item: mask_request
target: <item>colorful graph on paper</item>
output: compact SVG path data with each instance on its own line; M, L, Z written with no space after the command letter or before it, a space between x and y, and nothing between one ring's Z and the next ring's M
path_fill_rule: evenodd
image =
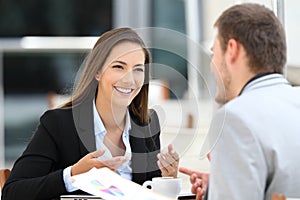
M111 185L113 186L106 187L97 180L92 180L91 183L96 190L112 195L117 197L121 197L125 195L120 189L115 186Z

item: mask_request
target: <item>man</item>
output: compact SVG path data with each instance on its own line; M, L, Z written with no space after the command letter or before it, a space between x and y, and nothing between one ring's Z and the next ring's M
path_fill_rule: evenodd
M223 105L214 116L207 136L212 148L210 153L211 161L211 168L209 178L209 188L206 194L209 200L270 200L273 193L282 193L289 197L300 197L300 161L298 152L300 148L300 88L292 87L283 76L283 67L286 62L286 43L284 30L281 24L272 11L260 5L248 3L234 6L224 11L215 24L217 32L212 49L213 53L211 68L217 82L217 92L215 100ZM201 199L208 180L208 175L183 168L179 168L181 172L191 175L192 191L197 194L197 199Z

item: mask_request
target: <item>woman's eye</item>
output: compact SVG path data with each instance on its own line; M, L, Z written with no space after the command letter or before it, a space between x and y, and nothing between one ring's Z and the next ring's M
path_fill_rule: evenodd
M134 71L143 72L144 72L144 69L142 68L135 68Z
M115 65L113 66L112 67L112 68L121 69L123 69L123 66L119 65Z

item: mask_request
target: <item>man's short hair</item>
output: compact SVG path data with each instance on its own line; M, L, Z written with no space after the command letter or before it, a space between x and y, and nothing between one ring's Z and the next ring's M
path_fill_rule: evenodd
M270 9L267 8L262 5L250 3L246 3L233 6L223 12L221 16L216 20L215 26L218 30L218 37L220 41L222 50L224 53L226 50L228 41L231 39L235 39L244 47L247 54L249 67L251 67L251 71L258 73L268 72L283 73L283 68L286 62L286 45L285 32L283 27L279 20Z

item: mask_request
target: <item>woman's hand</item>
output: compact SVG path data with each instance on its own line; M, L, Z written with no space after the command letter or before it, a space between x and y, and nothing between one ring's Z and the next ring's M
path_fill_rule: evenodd
M173 148L174 147L170 144L168 147L168 152L164 152L160 153L157 155L158 159L157 163L162 173L162 176L168 176L172 177L177 178L179 161L179 156Z
M71 167L71 176L83 173L88 171L94 167L98 168L107 167L114 171L115 171L123 165L123 163L124 163L130 159L123 156L119 156L111 158L104 159L98 158L104 154L105 150L101 149L103 150L96 151L88 154L81 159Z

